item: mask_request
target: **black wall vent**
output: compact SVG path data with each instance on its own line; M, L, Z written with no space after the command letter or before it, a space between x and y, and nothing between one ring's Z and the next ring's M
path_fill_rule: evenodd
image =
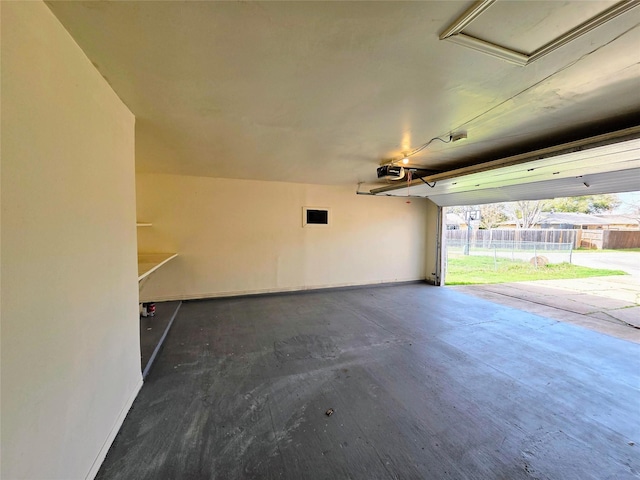
M330 214L330 210L328 208L312 207L303 207L303 226L324 225L324 226L329 225Z

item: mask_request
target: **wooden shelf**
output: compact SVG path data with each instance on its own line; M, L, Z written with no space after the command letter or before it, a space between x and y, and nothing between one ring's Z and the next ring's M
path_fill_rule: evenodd
M178 257L178 253L138 253L138 281L140 281L174 258Z
M151 223L141 222L137 222L136 226L139 227L151 227L152 225Z

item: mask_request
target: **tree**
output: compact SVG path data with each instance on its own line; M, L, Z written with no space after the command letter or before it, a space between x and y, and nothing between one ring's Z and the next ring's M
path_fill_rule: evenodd
M539 222L544 204L544 201L519 201L517 202L512 202L504 204L505 206L505 212L516 224L516 228L523 228L521 229L531 228Z
M603 194L601 195L597 195L591 196L590 205L589 211L585 213L601 213L613 210L620 205L621 202L615 194Z
M614 209L621 203L616 195L610 194L598 194L600 195L580 196L576 197L558 198L546 201L544 207L544 211L566 212L592 214L606 212Z
M622 203L615 194L600 194L587 196L560 198L550 200L532 201L523 201L504 203L451 207L448 211L455 213L466 219L468 212L480 210L481 216L479 227L484 230L498 227L501 223L508 219L514 220L517 228L531 228L538 224L543 212L568 212L592 214L606 212L612 210Z
M489 229L498 227L501 223L508 219L505 213L503 204L487 204L479 206L479 209L481 213L480 229Z

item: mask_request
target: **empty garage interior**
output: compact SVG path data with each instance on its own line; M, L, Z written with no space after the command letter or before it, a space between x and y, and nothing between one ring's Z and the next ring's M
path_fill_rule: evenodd
M161 2L1 1L1 478L6 479L310 478L487 479L617 479L640 478L640 357L635 342L475 298L441 286L442 207L639 190L640 162L640 1L465 1L438 2ZM144 383L140 366L140 302L159 302L174 322Z

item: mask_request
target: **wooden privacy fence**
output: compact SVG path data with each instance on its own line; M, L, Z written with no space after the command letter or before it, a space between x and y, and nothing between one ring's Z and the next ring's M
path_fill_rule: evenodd
M448 230L446 239L449 245L461 245L468 244L470 248L516 248L529 249L526 247L536 244L545 250L566 249L568 244L573 244L573 248L579 248L583 230L563 229L507 229L473 230L461 229L459 230Z
M581 248L594 249L615 249L636 248L640 247L640 230L582 230L582 237L579 245Z
M530 249L526 247L535 244L540 248L546 250L565 249L568 243L573 243L573 248L594 249L615 249L636 248L640 247L640 230L550 229L498 229L482 230L474 229L470 231L466 229L447 230L447 241L449 245L454 246L467 245L471 248L514 248Z

